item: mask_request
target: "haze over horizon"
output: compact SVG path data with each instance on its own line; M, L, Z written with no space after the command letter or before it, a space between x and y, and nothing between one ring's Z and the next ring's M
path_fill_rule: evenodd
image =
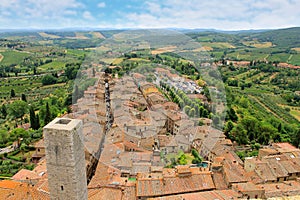
M180 28L195 29L199 28L204 29L233 30L268 29L274 29L300 26L300 13L298 9L300 6L300 1L291 0L287 1L275 0L265 0L240 1L228 0L224 1L214 0L204 0L201 2L194 0L176 1L166 0L162 2L158 0L149 0L145 1L131 0L126 1L118 0L114 0L110 1L106 0L66 0L62 1L56 0L1 0L0 17L1 29L47 29L82 28L88 27L93 28L109 28L113 29L132 28Z

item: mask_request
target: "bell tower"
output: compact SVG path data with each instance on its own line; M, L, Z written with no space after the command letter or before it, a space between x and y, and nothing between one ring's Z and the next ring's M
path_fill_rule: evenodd
M84 148L82 130L82 121L80 120L63 118L56 118L43 128L44 139L45 143L48 180L51 200L66 200L70 199L75 200L83 200L87 199L87 185L86 172Z

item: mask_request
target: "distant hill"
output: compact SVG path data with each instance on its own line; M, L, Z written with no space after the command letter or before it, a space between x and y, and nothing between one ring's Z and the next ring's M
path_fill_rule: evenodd
M279 47L287 47L291 48L296 47L300 47L300 27L294 27L296 28L291 28L275 30L267 31L259 33L257 33L249 35L252 39L256 38L261 42L271 42Z

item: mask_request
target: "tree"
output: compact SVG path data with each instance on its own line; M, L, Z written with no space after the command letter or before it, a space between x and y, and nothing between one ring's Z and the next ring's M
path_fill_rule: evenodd
M178 164L182 165L186 165L187 163L186 156L183 152L178 158L177 163L178 161Z
M0 143L1 145L5 145L9 140L8 141L9 136L8 132L9 131L0 129Z
M234 127L234 125L232 121L228 121L225 126L224 132L227 137L228 137L230 132L231 132Z
M16 96L15 91L14 89L11 89L11 93L10 94L11 98L15 97Z
M191 107L187 105L186 105L183 110L184 110L184 112L188 114L191 109Z
M35 130L38 130L40 127L39 121L39 117L37 114L36 116L33 108L34 107L30 107L30 120L31 128Z
M5 119L7 115L7 109L4 103L1 108L1 114L3 119Z
M27 147L27 146L23 141L20 147L20 150L24 156L25 149L26 151Z
M25 102L27 102L26 95L24 94L21 95L21 100Z
M241 124L237 124L239 125L235 126L231 132L232 135L234 135L235 139L239 145L244 144L248 144L249 140L248 139L247 132Z
M38 113L36 116L36 128L39 129L40 127L40 121Z
M191 152L194 157L194 159L192 161L193 164L198 164L202 163L203 160L200 156L198 152L194 149L193 148Z
M259 132L260 132L259 128L261 123L255 118L251 116L247 116L245 117L241 120L241 124L244 128L245 129L250 140L251 141L257 138Z
M28 110L28 106L26 102L19 100L17 100L15 101L9 105L8 110L8 115L9 115L14 118L16 119L17 118L22 118L27 111Z
M195 115L195 109L193 108L189 110L188 114L190 117L194 117Z
M299 148L300 144L300 129L299 127L295 134L294 143L295 146Z
M56 78L52 75L49 74L45 75L42 79L42 84L44 85L48 85L55 84L57 82L57 78Z
M238 120L238 117L235 111L231 106L228 112L228 115L229 119L235 122Z
M48 101L46 104L46 110L45 114L44 123L45 125L49 123L50 121L51 123L52 118L51 117L51 113Z

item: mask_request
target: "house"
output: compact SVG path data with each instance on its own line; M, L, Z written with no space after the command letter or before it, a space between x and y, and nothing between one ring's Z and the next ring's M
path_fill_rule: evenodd
M145 199L153 197L158 197L177 194L194 192L207 191L215 189L210 172L200 172L202 171L194 172L190 172L186 169L182 169L174 171L169 173L167 171L170 169L164 169L164 173L155 173L141 174L143 173L137 175L136 192L137 198L141 199Z
M0 182L0 199L3 200L8 200L27 199L37 200L41 199L50 200L50 196L49 193L45 192L42 190L37 189L36 187L32 187L31 185L27 183L23 183L15 181L9 180L3 180L1 181Z
M259 150L258 158L246 158L244 165L245 170L249 172L254 171L256 172L258 176L266 182L281 182L289 180L293 180L297 179L300 175L300 163L299 150L288 143L275 143L269 148L264 148Z
M45 156L45 150L44 139L42 139L38 141L35 145L35 153L33 154L31 159L33 163L38 163L41 158Z
M245 182L247 183L242 183L232 184L232 188L233 190L242 194L242 198L253 199L264 198L265 194L265 190L264 189L260 187L255 185L254 183L250 182Z
M300 185L299 181L285 181L281 183L259 184L258 187L262 188L264 191L265 189L265 196L264 198L283 197L288 197L295 196L294 199L299 199L300 189Z
M166 101L165 97L162 94L158 93L150 93L152 94L148 94L146 98L147 102L148 102L149 106L153 106L159 104L164 104Z
M173 102L168 102L170 101L163 103L162 106L165 110L169 110L178 111L179 110L179 106L175 103Z
M223 177L228 187L230 187L235 183L245 183L249 181L249 179L246 175L246 173L244 169L240 164L238 160L240 158L236 157L236 155L235 153L228 151L222 155L225 159L223 166L223 172L222 170L223 176Z
M174 111L172 110L168 110L163 114L165 114L167 119L166 122L166 128L169 133L174 134L178 133L180 129L181 130L183 130L179 128L182 124L183 126L181 127L185 126L180 122L178 121L188 119L187 115L183 113ZM189 120L189 124L191 124L194 122L190 121Z
M12 178L12 180L13 180L26 183L33 185L35 185L41 178L42 177L38 175L38 174L33 171L32 171L25 169L21 169L20 171L15 174Z
M231 199L234 200L240 198L241 196L240 194L232 190L214 190L212 191L196 192L183 194L166 196L163 197L149 198L149 200L192 200L227 200Z
M147 82L142 82L144 83L139 83L139 86L140 90L144 96L146 98L149 94L154 93L160 93L154 84Z
M190 127L193 127L194 126L194 122L191 120L185 119L181 119L176 121L175 121L173 130L173 134L177 135L181 133L184 130Z

